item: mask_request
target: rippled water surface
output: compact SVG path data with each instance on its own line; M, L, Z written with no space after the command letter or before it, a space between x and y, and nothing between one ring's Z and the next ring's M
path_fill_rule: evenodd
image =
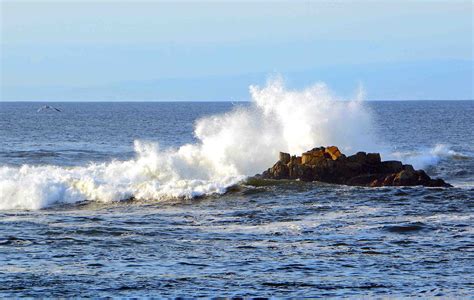
M372 112L378 136L396 152L408 160L423 160L430 175L441 176L455 186L448 189L415 187L409 188L364 188L284 181L248 181L236 186L223 195L211 195L194 199L162 201L124 201L108 203L86 201L73 204L57 204L38 210L0 210L0 297L105 296L281 296L385 296L468 297L474 295L474 139L474 102L447 102L376 102L367 104ZM133 141L137 139L158 142L164 147L174 147L194 141L193 124L198 117L230 111L232 103L123 103L57 104L64 114L36 114L39 103L0 103L0 165L14 167L24 164L37 165L80 166L92 162L129 159L134 156ZM105 127L102 121L105 117L109 120Z

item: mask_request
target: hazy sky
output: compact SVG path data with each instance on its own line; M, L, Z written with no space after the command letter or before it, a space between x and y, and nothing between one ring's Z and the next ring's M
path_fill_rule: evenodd
M290 1L286 2L216 1L161 2L156 1L45 1L1 0L1 56L0 60L1 100L82 100L86 101L109 100L248 100L248 84L263 84L268 76L277 73L286 78L289 86L296 88L324 80L338 95L350 95L360 83L364 86L369 99L473 99L473 48L473 1L436 1Z

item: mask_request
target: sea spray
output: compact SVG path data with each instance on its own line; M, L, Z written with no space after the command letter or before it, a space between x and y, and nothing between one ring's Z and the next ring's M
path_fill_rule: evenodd
M362 150L369 151L375 149L375 140L372 130L371 116L359 94L354 100L345 101L333 95L324 83L318 83L300 91L287 89L280 78L269 80L265 87L250 86L251 102L248 107L237 107L228 113L206 117L196 121L195 133L198 143L184 145L176 149L159 149L159 145L135 141L136 159L69 168L54 166L24 166L20 168L0 167L0 209L38 209L57 203L71 203L87 200L107 202L131 198L160 200L178 197L190 198L201 195L225 192L227 187L240 181L246 177L260 172L272 164L280 151L296 154L320 145L337 145L346 153Z
M430 166L438 164L442 159L468 159L469 157L461 153L455 151L450 148L449 145L443 144L437 144L432 147L426 147L418 149L411 151L399 151L393 152L386 156L391 158L400 160L408 164L412 164L416 168L422 169Z

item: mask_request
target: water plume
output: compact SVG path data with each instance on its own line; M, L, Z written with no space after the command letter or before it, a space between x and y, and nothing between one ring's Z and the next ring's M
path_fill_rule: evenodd
M247 106L236 107L228 113L205 117L196 122L195 133L198 143L183 145L175 149L160 149L158 144L135 142L136 158L128 161L116 161L79 167L42 166L0 167L0 209L38 209L58 203L73 203L86 200L108 202L131 198L146 200L160 200L179 197L191 198L197 196L215 193L224 193L228 187L271 166L281 151L297 154L317 146L338 145L343 152L350 153L361 150L373 150L375 146L371 117L362 100L363 94L361 88L353 100L341 99L335 96L323 82L301 90L288 90L280 78L275 78L268 81L265 87L250 86L251 103Z

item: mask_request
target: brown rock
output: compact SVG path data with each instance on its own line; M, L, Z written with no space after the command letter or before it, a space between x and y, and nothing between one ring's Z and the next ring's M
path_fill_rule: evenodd
M383 161L385 162L381 162L379 168L379 172L384 173L396 173L400 172L403 168L403 164L399 161Z
M372 164L377 164L381 163L381 158L379 153L368 153L367 156L367 163Z
M302 164L302 160L301 156L291 156L289 164L296 164L300 165Z
M325 149L325 153L329 154L331 158L331 159L335 160L340 157L342 153L340 151L337 146L330 146Z
M297 178L303 181L315 181L314 179L315 177L314 170L311 166L303 165L302 166L301 170L300 168L301 176L301 177Z
M358 163L359 164L363 164L365 163L367 158L367 154L364 152L359 152L354 155L348 156L347 159L350 162Z
M363 175L356 176L349 179L344 183L348 185L360 186L364 186L368 185L369 186L376 180L378 180L378 175L376 174L361 174Z
M270 169L272 170L268 171L272 174L274 180L275 179L285 179L289 178L289 171L288 166L279 161Z
M332 146L327 148L322 147L313 149L302 154L302 156L291 156L287 153L280 153L280 159L273 167L264 172L259 176L263 178L280 179L298 179L304 181L318 181L330 183L352 185L379 187L380 186L411 186L420 185L432 187L448 187L449 185L441 179L432 179L422 170L416 170L410 165L404 165L399 161L381 161L380 154L360 152L347 157L339 151L338 147Z
M308 164L313 165L317 162L319 158L323 158L325 157L325 153L324 148L315 148L302 154L302 164Z
M433 187L449 187L452 186L444 181L445 180L440 179L431 179L426 185L426 186Z
M416 172L418 176L418 180L423 183L428 182L431 180L432 180L425 172L424 170L420 170L416 171Z
M393 180L393 185L400 186L410 186L417 185L418 181L418 177L416 173L412 171L407 170L403 170L397 174Z
M306 164L309 163L312 159L313 158L312 154L307 152L308 153L303 153L302 156L302 164Z
M290 154L288 153L280 152L279 155L279 161L283 163L284 164L288 164L290 161Z
M394 184L393 182L396 175L397 174L389 174L389 175L385 177L381 185L382 186L393 186Z

